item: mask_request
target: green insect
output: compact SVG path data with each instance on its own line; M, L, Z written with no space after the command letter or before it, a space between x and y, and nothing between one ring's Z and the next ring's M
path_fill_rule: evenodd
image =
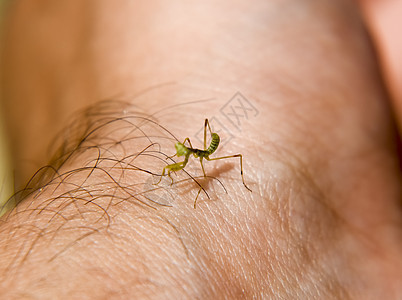
M218 147L220 142L220 136L216 133L212 132L208 119L205 119L204 130L204 150L193 148L193 147L188 136L182 143L178 142L175 144L176 152L177 157L184 156L184 161L168 165L163 168L162 174L160 180L155 184L159 184L166 171L173 184L173 180L170 174L171 172L180 171L185 167L188 162L190 155L193 154L195 158L199 158L203 173L205 178L206 175L203 164L203 160L204 158L209 161L224 159L228 158L239 157L240 161L241 175L244 186L251 192L251 190L246 184L244 180L243 171L243 158L241 154L212 158L208 157L215 152ZM206 140L207 126L210 132L212 140L208 148L206 146ZM198 197L199 192L194 203L194 209L196 206L196 201ZM190 146L190 147L185 146L186 140Z

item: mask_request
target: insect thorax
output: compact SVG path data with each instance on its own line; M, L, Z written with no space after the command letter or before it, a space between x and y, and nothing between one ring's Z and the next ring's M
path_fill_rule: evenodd
M179 156L184 156L188 155L190 151L189 150L186 146L179 142L175 144L176 151L177 151L176 155Z

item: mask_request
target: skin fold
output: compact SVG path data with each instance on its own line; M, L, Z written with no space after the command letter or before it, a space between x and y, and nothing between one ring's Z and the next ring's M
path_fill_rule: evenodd
M116 299L139 298L230 299L244 298L287 299L397 299L402 294L401 227L401 181L393 113L378 70L375 54L355 4L349 1L252 1L156 1L44 1L16 1L10 4L5 24L3 50L2 96L15 163L17 185L21 188L38 168L51 161L57 172L46 169L16 209L3 217L0 229L0 284L4 298L79 299L94 298ZM181 142L188 136L195 148L203 148L202 139L197 142L197 133L202 132L205 117L220 130L221 144L215 156L242 154L245 180L252 193L243 187L238 159L231 159L204 163L208 179L199 178L210 198L202 191L195 210L192 204L199 188L184 172L177 172L173 185L162 182L149 201L138 196L141 191L153 189L151 173L159 174L175 151L172 134ZM192 158L188 170L194 177L203 174L198 160ZM227 112L230 106L243 116L236 120ZM241 95L240 103L229 101ZM250 110L238 109L241 102ZM146 136L159 145L153 146Z

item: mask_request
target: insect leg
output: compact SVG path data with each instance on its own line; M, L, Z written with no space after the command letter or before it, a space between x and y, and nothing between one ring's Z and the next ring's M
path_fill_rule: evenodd
M187 137L183 142L182 144L184 145L187 140L189 144L191 149L193 149L193 147L189 138Z
M170 174L172 171L173 170L169 170L168 173L168 175L171 180L171 185L173 185L173 180Z
M209 121L208 120L207 118L206 121L206 125L207 123L211 136L212 134L212 132Z
M243 172L242 156L241 154L237 154L235 155L226 156L214 158L205 157L208 161L224 159L228 158L239 157L240 159L241 173L242 181L245 187L250 191L252 190L246 185L243 174Z
M206 176L206 175L203 164L203 158L205 158L201 156L200 158L200 162L204 176L205 178Z
M166 159L167 161L167 159L171 159L177 155L177 153L171 156L167 156Z
M209 123L208 119L205 119L204 128L204 152L207 148L206 145L206 133L207 123L209 127Z
M207 143L206 135L206 131L208 125L208 127L211 135L212 137L212 132L209 121L208 119L205 119L204 130L204 151L207 150L207 149L206 141Z
M172 181L172 185L173 184L173 180L170 174L173 171L178 171L184 168L186 165L188 161L188 155L184 158L186 159L182 162L180 162L168 165L164 167L159 181L155 185L159 184L162 178L165 174L166 169L168 170L168 174L167 174Z
M161 182L162 178L165 174L165 171L168 166L166 166L165 168L164 166L162 173L158 182L152 185L157 185Z

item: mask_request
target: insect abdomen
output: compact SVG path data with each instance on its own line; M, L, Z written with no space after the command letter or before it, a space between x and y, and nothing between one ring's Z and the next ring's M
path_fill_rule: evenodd
M212 133L212 140L210 145L207 150L208 153L211 154L214 152L215 152L218 147L220 142L220 138L218 134L214 133Z

